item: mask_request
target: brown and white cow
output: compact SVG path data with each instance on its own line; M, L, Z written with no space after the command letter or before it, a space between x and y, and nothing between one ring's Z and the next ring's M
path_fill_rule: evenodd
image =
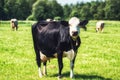
M98 21L96 24L96 32L103 32L104 26L105 25L104 21Z
M18 28L18 20L16 19L11 19L10 21L11 27L13 31L16 30L17 32Z

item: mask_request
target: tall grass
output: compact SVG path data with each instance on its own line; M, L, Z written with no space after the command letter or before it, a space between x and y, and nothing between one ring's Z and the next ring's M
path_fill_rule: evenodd
M105 21L105 28L103 33L96 33L95 30L95 25L96 21L90 21L88 25L87 24L88 30L89 31L84 31L82 28L80 34L82 42L81 47L79 48L75 64L74 73L75 71L75 80L119 80L120 78L120 31L120 22L118 21ZM20 21L19 24L19 30L17 31L12 31L10 27L9 21L4 21L0 22L0 80L57 80L58 66L57 68L58 62L57 64L57 59L53 59L49 62L47 63L48 75L40 79L38 76L38 69L35 60L35 52L34 52L32 39L31 32L31 24L32 26L33 22L28 22ZM69 75L70 66L69 65L69 60L66 58L64 58L64 67L62 72L63 74L63 80L70 80Z

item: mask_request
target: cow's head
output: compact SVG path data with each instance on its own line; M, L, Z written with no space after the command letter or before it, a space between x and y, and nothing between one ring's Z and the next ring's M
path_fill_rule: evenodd
M83 21L80 21L77 17L73 17L69 20L69 28L71 29L69 30L70 35L73 39L76 39L78 36L80 32L80 26L84 27L85 28L86 28L85 25L88 23L88 20L83 20ZM85 30L86 30L86 29Z
M69 21L69 30L70 36L74 39L76 39L77 38L80 31L80 26L79 28L80 20L76 17L72 17Z
M68 22L66 21L60 21L61 24L65 26L69 26L69 33L71 37L75 40L76 40L80 32L80 26L84 26L89 22L86 20L82 21L78 20L80 19L76 17L72 17Z

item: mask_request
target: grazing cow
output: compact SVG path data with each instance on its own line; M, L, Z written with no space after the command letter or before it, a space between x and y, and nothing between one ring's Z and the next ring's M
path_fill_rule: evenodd
M89 21L87 20L83 20L81 24L80 22L80 28L83 28L86 32L87 30L86 24L87 25Z
M77 50L81 43L81 38L80 40L79 33L80 29L79 24L80 22L82 25L82 21L81 23L78 18L74 17L70 19L69 22L65 21L49 21L51 22L43 21L35 23L32 27L32 34L34 46L34 48L36 55L36 60L39 70L39 76L42 77L42 75L46 75L47 73L46 68L47 60L50 60L50 58L57 58L58 60L58 69L59 67L58 77L60 80L61 76L61 72L63 67L63 59L61 58L66 57L68 57L70 60L70 68L71 68L70 72L70 76L72 79L74 75L73 72L74 64L77 53ZM41 62L43 62L44 68L43 72L42 74L41 67Z
M104 26L105 25L104 21L98 21L96 24L96 32L103 32Z
M15 28L17 32L18 28L18 23L17 19L11 19L10 23L11 23L12 30L15 30Z

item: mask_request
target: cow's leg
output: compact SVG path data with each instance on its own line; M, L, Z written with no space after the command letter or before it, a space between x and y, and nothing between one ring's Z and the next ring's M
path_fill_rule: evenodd
M36 55L36 62L38 67L39 77L42 77L41 64L40 54L40 50L38 48L38 44L36 40L37 40L36 35L34 34L36 34L34 30L33 29L32 27L32 34L34 46L34 48Z
M18 30L18 26L16 26L16 32Z
M12 31L14 31L14 26L12 26Z
M70 61L70 70L71 68L70 73L70 78L73 78L74 76L74 72L73 72L75 60L76 56L75 56L73 60Z
M38 69L39 77L42 78L42 71L40 66Z
M99 28L96 28L96 32L99 32Z
M103 30L102 28L101 32L105 31Z
M87 31L87 27L85 25L84 30Z
M46 67L47 61L45 62L43 62L43 75L47 75L47 68Z
M40 77L41 79L42 75L41 64L40 55L39 50L37 54L36 52L36 59L38 67L39 78Z
M39 77L43 77L42 76L41 63L40 55L39 48L38 50L36 46L33 48L35 48L36 58L36 60L38 68Z
M58 76L58 80L60 80L62 76L61 75L62 70L63 66L62 55L64 54L61 52L59 53L58 53L57 57L58 55L58 65L59 69Z
M101 27L101 32L103 32L103 28L105 27Z

